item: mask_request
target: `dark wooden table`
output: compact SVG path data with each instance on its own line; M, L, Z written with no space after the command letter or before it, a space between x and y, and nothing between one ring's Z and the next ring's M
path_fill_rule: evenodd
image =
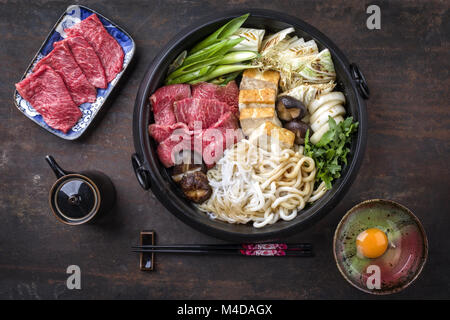
M399 201L413 210L423 223L428 235L430 246L429 259L423 273L412 286L389 298L449 298L450 272L449 238L450 206L449 155L450 151L449 66L449 5L443 1L408 1L376 2L381 8L381 30L367 30L365 10L372 1L239 1L85 1L81 3L100 12L125 28L135 39L137 46L136 64L107 113L87 137L75 142L65 141L48 133L23 116L14 106L12 97L14 85L60 15L72 1L6 1L0 1L0 65L0 298L15 299L131 298L243 299L250 298L295 299L333 298L350 299L374 298L351 287L338 272L332 254L332 237L336 226L343 214L356 203L371 198L385 198ZM358 63L368 79L372 96L367 104L369 119L368 143L364 161L356 181L340 204L315 226L287 240L313 242L317 257L310 259L249 259L238 257L209 257L162 255L157 257L155 273L139 272L138 256L130 252L130 246L138 241L139 230L155 229L159 243L216 243L220 241L197 232L176 219L151 194L140 189L131 168L130 156L134 151L132 139L132 111L138 86L148 65L163 45L181 29L210 13L237 7L261 7L283 11L296 16L318 28L336 43L352 62ZM100 169L111 177L117 189L118 199L115 209L105 223L76 227L63 226L51 215L47 200L48 191L55 179L43 157L50 153L67 170ZM80 265L82 274L82 290L66 289L66 268L71 264Z

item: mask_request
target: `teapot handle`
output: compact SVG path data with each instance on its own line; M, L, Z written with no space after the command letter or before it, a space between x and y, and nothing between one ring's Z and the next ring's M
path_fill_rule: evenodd
M55 174L58 179L66 175L70 173L64 170L59 166L51 155L47 155L45 158L45 159Z

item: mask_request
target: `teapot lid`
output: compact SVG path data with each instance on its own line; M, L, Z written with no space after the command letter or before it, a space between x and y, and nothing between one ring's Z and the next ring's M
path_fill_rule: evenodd
M66 222L71 223L83 222L93 216L99 208L99 193L96 186L84 176L76 174L69 174L59 179L55 185L51 197L51 204L56 214Z

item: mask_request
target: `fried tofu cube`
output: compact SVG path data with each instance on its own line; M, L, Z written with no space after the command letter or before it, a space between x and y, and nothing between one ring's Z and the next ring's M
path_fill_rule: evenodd
M240 115L240 121L241 127L245 135L248 136L257 128L262 124L268 121L278 126L281 126L281 122L278 118L274 108L267 107L265 108L245 108L241 110Z
M268 121L256 128L250 135L249 140L252 144L254 144L267 151L271 151L280 150L293 147L295 138L295 134L291 131L274 124Z
M278 90L278 85L280 77L279 72L270 70L266 71L261 71L257 69L248 69L244 71L241 82L240 87L241 90L257 89L270 88Z
M239 95L239 110L246 108L255 108L270 107L275 108L276 96L276 90L272 88L265 88L261 89L240 90Z

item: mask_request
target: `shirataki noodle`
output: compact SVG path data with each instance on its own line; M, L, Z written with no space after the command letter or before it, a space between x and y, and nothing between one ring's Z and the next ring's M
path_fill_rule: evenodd
M259 228L276 222L280 219L289 221L295 218L300 210L304 208L307 202L313 202L320 198L327 191L323 182L315 191L314 189L316 171L314 159L303 155L303 146L295 149L284 149L277 152L269 152L256 146L244 139L226 151L215 167L208 171L208 179L213 191L212 196L205 202L197 207L201 210L208 213L214 218L231 223L238 223L245 224L252 221L254 227Z

